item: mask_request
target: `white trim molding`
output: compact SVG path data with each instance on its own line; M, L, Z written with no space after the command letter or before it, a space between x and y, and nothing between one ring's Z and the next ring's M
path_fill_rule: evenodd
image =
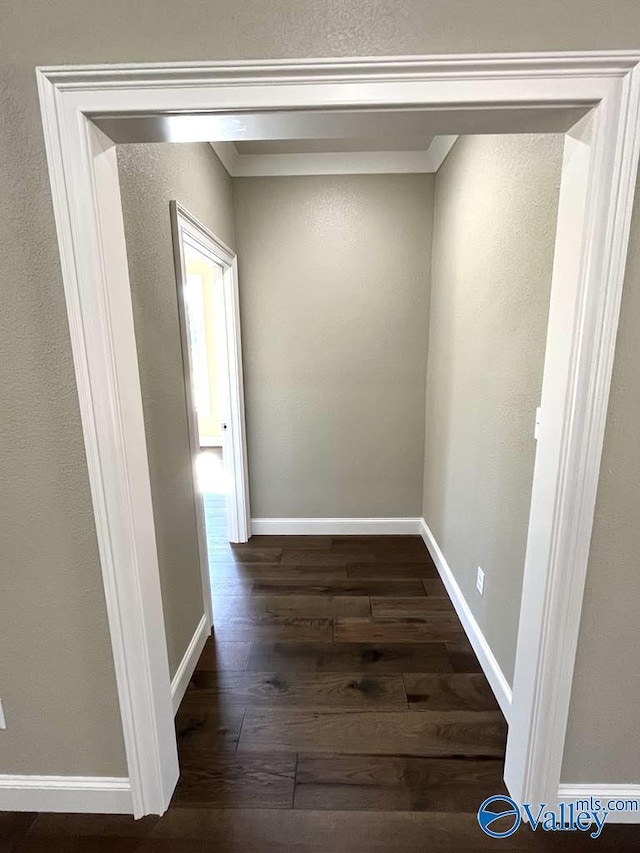
M547 340L514 673L512 711L505 763L505 783L516 799L539 802L554 795L560 781L600 467L640 147L640 56L636 55L630 67L590 113L566 132L550 299Z
M125 777L94 777L27 775L0 775L0 811L66 812L71 813L98 813L129 814L133 812L132 794L130 780Z
M211 142L211 146L231 177L303 176L308 175L419 173L431 174L437 172L457 139L457 135L435 136L426 150L390 151L360 151L272 154L240 154L233 142Z
M139 375L115 146L120 130L128 128L127 141L208 141L225 137L212 129L234 113L290 116L350 111L428 110L442 133L469 133L481 116L485 133L548 131L551 116L566 133L542 397L504 778L513 797L519 801L548 802L558 791L608 402L640 146L640 52L593 52L113 65L40 68L36 71L81 417L133 803L135 815L165 812L179 774Z
M440 135L434 137L427 152L431 162L431 171L436 174L440 168L452 149L458 138L458 135Z
M226 170L230 177L237 177L238 160L240 156L236 146L233 141L222 141L218 142L211 142L210 144L216 155Z
M420 518L368 518L252 518L251 523L252 534L271 535L411 535L420 533Z
M635 801L638 805L638 809L622 810L610 810L606 820L606 824L621 823L640 824L640 784L634 783L591 784L587 783L561 783L558 792L558 802L573 802L581 800L599 799L605 808L609 801L620 801L624 802Z
M510 721L512 702L512 690L465 598L441 549L425 520L420 519L420 532L424 542L434 562L465 631L507 722Z
M193 635L182 659L171 682L171 692L173 713L176 714L199 659L205 644L211 633L211 625L209 617L206 612L202 617Z

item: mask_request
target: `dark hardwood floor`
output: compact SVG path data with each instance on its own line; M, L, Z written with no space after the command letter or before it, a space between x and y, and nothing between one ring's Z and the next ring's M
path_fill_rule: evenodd
M502 782L506 724L420 537L253 537L248 545L230 547L225 541L218 499L207 501L216 635L208 641L176 718L181 777L167 815L138 821L118 816L8 815L0 819L4 835L0 851L182 851L345 853L493 851L597 850L640 851L638 827L607 826L598 841L577 833L534 833L524 825L509 839L497 841L484 836L475 819L478 806L489 795L506 791Z

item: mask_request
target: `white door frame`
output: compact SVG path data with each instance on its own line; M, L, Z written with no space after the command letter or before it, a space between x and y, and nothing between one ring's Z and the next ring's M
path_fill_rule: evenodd
M469 123L476 111L503 116L512 110L590 108L590 120L567 135L542 398L542 415L536 459L505 777L514 798L535 802L557 797L604 431L640 143L640 53L619 52L256 62L198 63L39 68L37 75L77 382L135 815L165 811L178 774L142 408L114 142L92 122L92 116L183 115L181 141L207 139L207 117L227 111L423 107Z
M197 417L192 392L192 373L184 291L186 276L183 246L184 237L223 269L222 288L223 318L221 331L224 339L224 363L221 372L221 391L225 421L229 425L223 436L223 463L228 482L226 497L227 525L229 541L234 543L247 542L250 534L250 522L247 454L240 321L240 312L236 254L175 200L170 205L179 311L194 483L196 483L196 465L200 448ZM204 595L208 596L208 613L212 612L203 501L195 487L198 516L198 535Z

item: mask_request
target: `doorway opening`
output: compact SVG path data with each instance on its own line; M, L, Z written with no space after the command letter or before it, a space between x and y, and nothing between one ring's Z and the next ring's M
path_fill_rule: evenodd
M223 268L189 240L183 232L183 248L186 279L181 282L185 302L192 385L198 430L197 477L196 485L203 499L208 538L213 529L222 535L227 533L226 496L229 491L228 476L224 466L229 457L224 451L224 431L228 430L226 404L222 392L226 362L226 342L222 323L224 314Z
M245 542L249 535L248 480L236 257L232 251L177 202L173 201L170 206L178 296L178 312L180 325L194 482L197 493L198 531L202 570L208 602L208 543L224 536L230 542Z
M114 144L133 133L136 141L196 141L233 138L230 128L284 119L290 125L320 117L322 109L333 123L347 112L394 115L400 108L431 115L434 131L469 133L536 130L564 132L565 146L539 440L536 458L507 754L506 783L515 798L540 801L557 796L592 522L640 136L638 128L638 57L613 54L539 55L502 57L463 57L235 64L39 70L39 84L79 391L130 776L132 809L137 815L165 811L177 773L152 511Z

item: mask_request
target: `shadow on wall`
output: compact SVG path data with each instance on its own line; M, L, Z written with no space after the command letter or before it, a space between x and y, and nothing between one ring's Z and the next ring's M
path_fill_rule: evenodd
M541 392L563 145L563 135L461 136L436 176L427 394L423 513L509 683L512 683L535 453L534 423ZM478 596L474 585L477 565L487 573L484 597Z

